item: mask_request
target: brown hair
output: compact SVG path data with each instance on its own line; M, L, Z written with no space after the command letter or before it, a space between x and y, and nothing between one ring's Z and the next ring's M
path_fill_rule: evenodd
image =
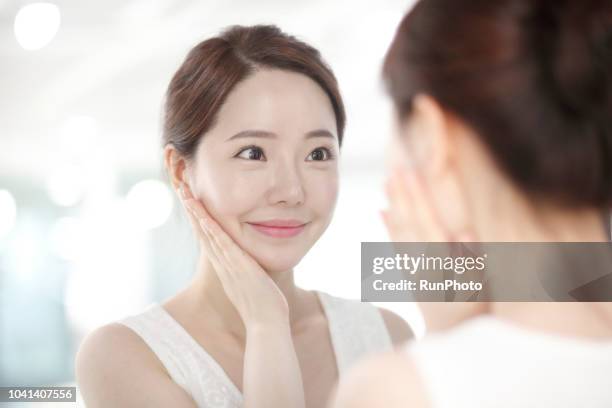
M404 118L409 114L413 97L418 93L425 93L436 99L445 109L461 118L475 130L498 164L512 180L526 192L572 206L594 206L607 209L612 203L612 2L604 0L421 0L403 19L387 54L383 71L388 90L400 115Z
M192 158L197 148L199 140L214 124L218 112L231 90L240 82L260 68L282 69L303 74L315 81L326 93L330 99L335 115L340 146L346 121L344 107L335 76L315 48L283 32L275 26L269 25L246 26L231 26L216 37L208 39L196 45L188 54L185 60L173 77L167 89L164 109L163 130L163 145L171 144L186 158Z

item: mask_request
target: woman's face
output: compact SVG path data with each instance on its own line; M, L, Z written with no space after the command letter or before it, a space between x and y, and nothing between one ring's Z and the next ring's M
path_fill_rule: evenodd
M261 266L269 272L281 272L293 268L319 238L329 224L336 203L338 191L338 161L339 149L335 115L329 97L317 83L304 75L287 71L262 69L256 72L240 83L231 91L217 116L214 126L200 141L189 176L190 186L196 197L200 198L209 212L240 247L256 259ZM278 228L285 223L303 225L298 228ZM272 224L265 228L261 223Z

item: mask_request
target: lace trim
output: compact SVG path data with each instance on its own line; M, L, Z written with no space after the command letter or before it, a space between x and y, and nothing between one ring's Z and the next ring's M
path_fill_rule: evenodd
M388 350L392 349L392 343L379 309L368 303L362 303L356 300L338 298L322 292L320 297L328 316L330 333L336 354L338 369L340 375L347 371L350 367L366 354L370 352Z
M147 311L140 315L129 317L120 322L135 330L161 358L162 362L168 370L173 380L187 391L201 408L239 408L242 404L242 395L221 367L186 331L181 325L169 315L160 304L151 304Z
M118 322L133 329L149 346L163 363L173 380L187 391L200 408L240 408L243 403L243 395L217 361L159 304L153 303L140 314L127 317ZM369 304L335 297L323 292L316 292L328 321L330 335L339 373L341 375L360 358L370 352L391 349L391 341L382 317L377 308Z

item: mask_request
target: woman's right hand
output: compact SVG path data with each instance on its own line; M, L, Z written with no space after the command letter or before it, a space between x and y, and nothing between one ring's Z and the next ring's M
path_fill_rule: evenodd
M181 195L190 219L205 250L222 284L226 294L237 310L242 319L247 333L244 356L243 379L243 387L244 407L255 408L278 408L283 407L304 408L305 400L301 372L290 329L288 304L282 292L261 266L235 242L207 212L202 202L194 197L187 185L183 183L181 187Z
M201 201L194 197L186 183L181 183L181 196L191 222L201 243L209 258L228 297L239 313L247 330L258 327L289 326L289 312L287 302L282 292L262 267L233 240L209 214Z

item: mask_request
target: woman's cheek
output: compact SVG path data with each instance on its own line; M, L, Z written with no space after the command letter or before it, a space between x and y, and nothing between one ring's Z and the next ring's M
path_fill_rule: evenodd
M321 174L311 180L308 188L307 195L310 202L309 206L317 213L319 217L330 220L334 210L337 201L339 190L339 182L337 172L334 171Z
M238 216L244 212L256 195L254 187L256 187L253 179L243 172L238 171L231 165L222 165L211 160L208 166L202 167L202 192L206 199L212 213L224 216Z

